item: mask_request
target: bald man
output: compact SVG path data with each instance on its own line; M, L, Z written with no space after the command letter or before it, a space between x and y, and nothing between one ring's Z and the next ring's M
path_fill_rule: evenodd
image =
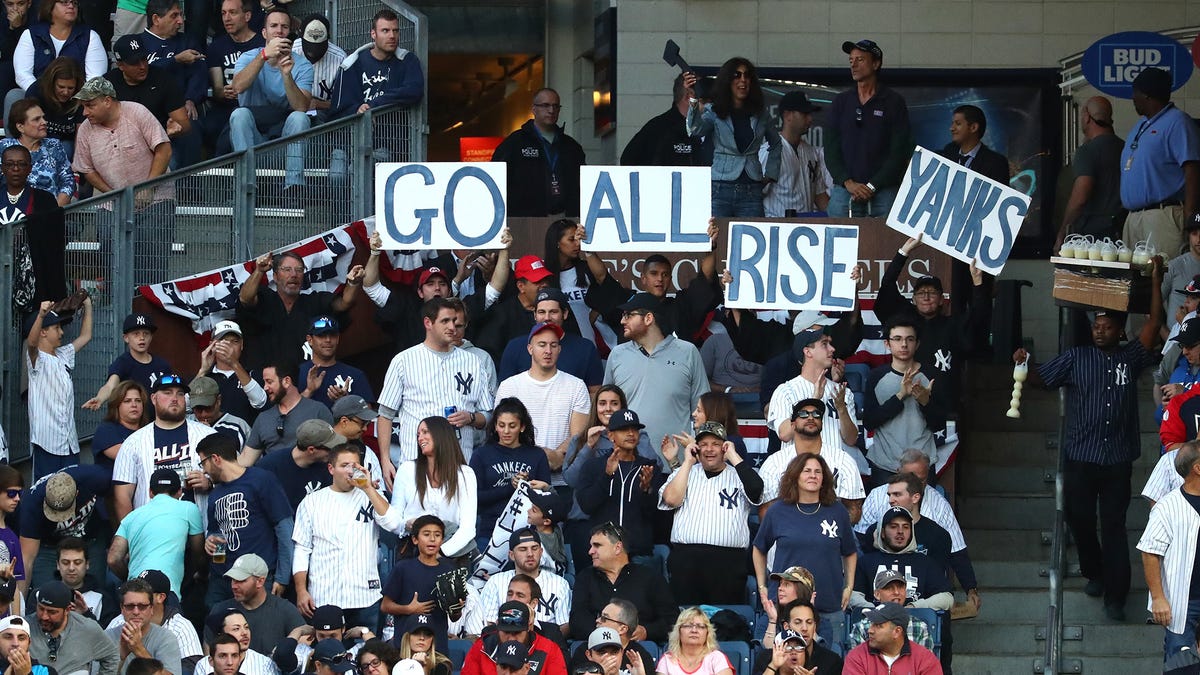
M1090 234L1100 239L1107 237L1118 238L1121 231L1120 225L1114 222L1114 216L1120 208L1120 158L1124 141L1114 133L1112 104L1106 97L1098 96L1088 99L1080 108L1080 125L1085 141L1076 152L1073 164L1075 177L1055 248L1056 252L1068 233Z

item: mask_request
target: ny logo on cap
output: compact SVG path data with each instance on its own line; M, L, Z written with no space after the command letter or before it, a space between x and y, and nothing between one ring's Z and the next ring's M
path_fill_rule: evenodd
M428 268L428 272L432 275L433 274L441 274L442 272L439 267L435 266L432 266Z
M146 317L142 315L138 315L136 318L136 324L139 325L146 325Z
M417 618L418 623L423 624L427 624L429 623L429 619L428 615L419 615Z
M508 655L514 655L515 657L516 652L515 645L509 645L509 646L506 651Z
M138 41L136 40L131 40L129 44L130 48L136 50L140 49L140 45Z
M633 420L633 413L629 411L626 411L623 415L623 421L628 422L632 422Z

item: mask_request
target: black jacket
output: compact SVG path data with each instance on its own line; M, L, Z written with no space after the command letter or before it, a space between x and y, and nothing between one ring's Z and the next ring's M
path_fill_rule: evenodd
M1009 185L1010 175L1010 170L1007 158L991 149L985 144L981 143L978 151L968 168L1004 185ZM958 162L959 146L951 143L944 146L940 153L943 157Z
M620 164L626 166L699 166L703 164L699 156L701 139L689 137L686 128L686 118L673 106L665 112L650 119L635 135L626 146L620 158Z
M657 514L658 490L665 481L667 475L657 471L658 463L636 454L633 460L635 469L626 473L619 471L610 476L606 473L607 456L592 458L584 468L583 473L576 490L576 498L582 510L589 515L589 525L594 526L609 522L619 525L626 530L625 549L632 555L651 555L653 548L653 524ZM649 491L643 492L640 487L640 473L642 465L654 467Z
M664 644L679 612L668 585L662 575L647 566L629 563L618 574L615 583L610 583L605 573L592 566L576 577L570 621L573 635L587 636L594 626L596 618L612 597L619 597L634 604L638 612L638 623L645 627L648 640Z
M519 129L508 136L494 151L491 161L507 163L507 209L509 217L538 217L561 213L571 217L579 215L579 167L587 163L583 147L560 128L553 143L547 144L536 129L533 120L529 120ZM558 179L558 195L552 194L551 173Z

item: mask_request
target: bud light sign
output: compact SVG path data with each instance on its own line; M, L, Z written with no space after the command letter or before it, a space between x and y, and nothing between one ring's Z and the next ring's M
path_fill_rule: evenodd
M1177 90L1185 84L1190 77L1193 67L1191 55L1185 46L1173 39L1158 33L1137 31L1112 34L1095 42L1084 52L1081 69L1088 82L1103 93L1119 98L1132 99L1132 83L1143 69L1154 67L1172 74L1172 90Z

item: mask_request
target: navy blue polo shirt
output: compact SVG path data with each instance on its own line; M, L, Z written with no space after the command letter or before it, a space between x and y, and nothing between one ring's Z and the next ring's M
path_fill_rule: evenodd
M898 134L908 137L911 133L907 104L901 95L887 87L879 84L873 97L865 103L860 104L855 86L835 96L827 119L833 133L831 141L838 142L842 166L838 166L836 161L828 164L836 186L841 186L848 178L860 183L875 181L878 188L898 185L907 166L899 165L899 175L880 176L880 172L889 157L893 137Z

